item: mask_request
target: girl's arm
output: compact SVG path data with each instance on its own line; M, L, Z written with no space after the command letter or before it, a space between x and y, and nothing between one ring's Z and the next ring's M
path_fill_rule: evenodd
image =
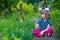
M40 33L42 36L46 30L47 31L50 27L50 24L48 24L47 28L41 32Z
M35 29L38 29L39 25L37 22L37 20L38 19L34 18L35 25Z
M50 27L50 24L48 24L46 29L44 30L43 31L43 32L47 31Z
M39 25L39 23L38 25L35 21L35 29L38 29Z

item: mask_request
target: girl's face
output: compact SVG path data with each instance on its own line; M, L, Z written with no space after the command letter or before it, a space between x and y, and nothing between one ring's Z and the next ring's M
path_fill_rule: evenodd
M44 14L41 14L42 19L43 18L46 18L46 14L42 13Z

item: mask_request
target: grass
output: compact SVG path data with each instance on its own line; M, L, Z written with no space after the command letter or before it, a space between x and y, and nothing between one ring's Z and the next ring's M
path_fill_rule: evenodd
M26 40L24 39L28 40L32 40L32 31L34 28L34 19L32 15L27 15L29 14L25 15L24 16L24 22L22 24L20 21L20 17L19 12L13 12L12 16L7 16L7 18L1 19L0 20L0 33L2 33L3 38L2 36L3 40L14 40L12 39L17 40ZM18 22L16 19L17 17L19 20ZM37 15L39 14L37 13L33 16ZM36 17L37 17L38 16L36 16Z

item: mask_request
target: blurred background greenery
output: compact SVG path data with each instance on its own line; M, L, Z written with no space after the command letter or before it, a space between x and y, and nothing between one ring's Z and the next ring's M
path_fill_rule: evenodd
M60 0L0 0L0 40L26 40L24 39L28 40L32 40L32 34L33 36L32 31L34 28L34 18L38 18L39 20L40 16L40 10L39 12L38 8L42 7L40 6L44 4L50 7L51 15L52 16L50 16L52 21L52 25L56 34L57 34L57 37L60 38L60 12L59 14L60 10L60 5L59 7L60 3ZM24 19L22 23L21 24L21 19L20 15L21 17L20 12L20 3L22 3L22 11L24 12L22 12Z

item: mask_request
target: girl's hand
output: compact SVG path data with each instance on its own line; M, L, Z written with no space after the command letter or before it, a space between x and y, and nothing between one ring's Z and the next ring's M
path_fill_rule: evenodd
M44 35L44 31L41 31L40 34L42 37Z
M37 20L38 19L34 18L34 22L37 22Z

